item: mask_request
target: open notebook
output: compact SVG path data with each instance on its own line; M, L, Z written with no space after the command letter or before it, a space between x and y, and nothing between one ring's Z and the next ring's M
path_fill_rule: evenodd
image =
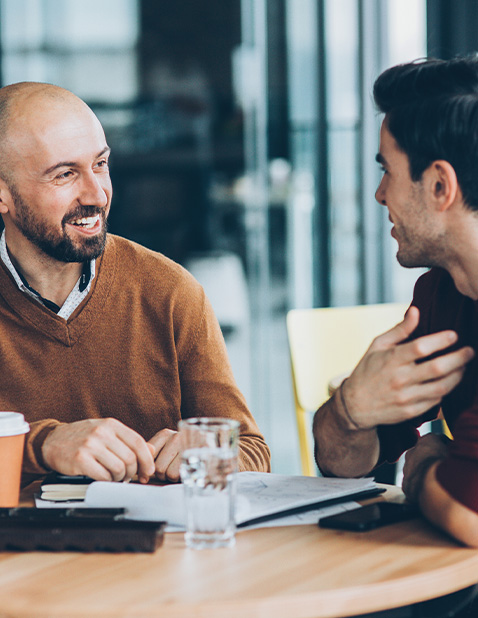
M346 479L281 475L255 472L242 472L237 474L236 524L241 527L272 519L284 517L301 511L314 509L335 503L355 500L373 495L381 491L372 478ZM84 507L125 507L127 518L140 520L167 521L169 525L183 526L185 522L185 510L182 484L161 486L130 483L93 482L87 485L84 501Z

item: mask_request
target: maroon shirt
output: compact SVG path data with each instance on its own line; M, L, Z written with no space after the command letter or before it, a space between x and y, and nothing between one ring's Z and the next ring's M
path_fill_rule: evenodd
M451 329L458 333L458 342L449 350L470 345L476 352L475 358L468 364L463 378L459 385L443 399L441 407L445 418L454 438L446 459L441 462L437 470L438 481L451 496L469 508L478 512L478 303L458 292L452 279L446 271L439 269L433 269L419 278L415 286L412 304L420 308L420 324L413 334L413 338L432 333ZM436 418L439 410L438 405L419 418L398 425L378 427L381 446L381 460L395 461L402 452L414 445L418 438L417 427L424 422Z

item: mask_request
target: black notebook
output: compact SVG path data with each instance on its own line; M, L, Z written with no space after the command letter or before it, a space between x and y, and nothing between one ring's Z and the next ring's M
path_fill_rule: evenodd
M95 480L86 476L70 476L61 474L57 472L51 472L46 476L41 485L40 494L40 499L57 502L64 502L82 500L85 498L86 491L89 485Z

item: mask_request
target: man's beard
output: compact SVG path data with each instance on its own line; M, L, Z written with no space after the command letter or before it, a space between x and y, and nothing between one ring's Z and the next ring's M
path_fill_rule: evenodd
M79 206L73 211L64 216L61 224L63 232L58 232L48 227L47 223L36 216L33 211L23 200L16 188L11 185L10 190L16 209L16 217L14 223L24 236L47 255L61 262L84 262L99 257L104 250L106 243L107 226L105 209L94 206ZM102 230L94 236L85 238L76 244L71 239L65 229L67 222L82 218L94 216L99 214L102 220Z
M421 268L444 267L444 259L447 254L446 249L447 245L446 240L446 236L443 234L427 237L422 234L418 234L413 230L409 230L405 233L403 229L396 232L399 247L396 256L399 263L402 267L409 268Z

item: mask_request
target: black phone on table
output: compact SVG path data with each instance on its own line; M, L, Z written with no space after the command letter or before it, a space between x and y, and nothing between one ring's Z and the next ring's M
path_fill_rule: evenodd
M339 513L335 515L325 517L320 519L318 523L319 527L358 531L366 531L417 517L419 513L417 508L405 503L378 502L355 509Z

